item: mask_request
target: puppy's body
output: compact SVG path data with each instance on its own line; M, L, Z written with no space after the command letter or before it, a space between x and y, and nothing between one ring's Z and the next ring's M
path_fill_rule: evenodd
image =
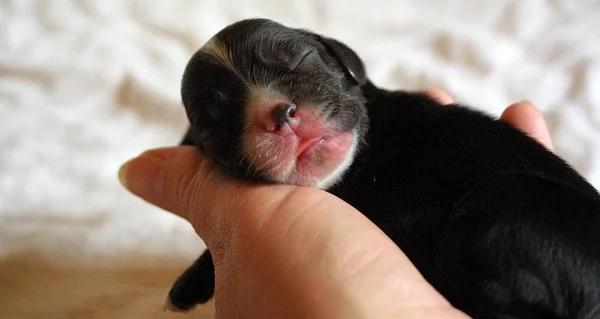
M477 318L600 318L600 194L563 161L536 142L508 124L462 106L441 106L422 94L381 90L368 81L361 60L339 42L264 20L245 20L226 29L191 61L184 76L182 96L193 127L183 143L197 145L225 171L237 178L258 182L281 182L325 188L362 212L396 242L430 283L457 307ZM211 297L214 283L210 255L207 251L176 283L170 295L171 303L178 308L186 309ZM293 137L271 129L261 110L282 98L253 99L258 90L253 85L266 87L292 97L299 124L290 117L282 123L293 128ZM277 154L283 165L261 158L271 150L287 152L289 142L301 148L306 137L300 125L309 126L323 136L313 147L286 162L287 157ZM265 54L257 41L288 44L289 56ZM263 62L274 60L292 61L288 70ZM229 119L227 128L219 128L219 115ZM217 100L199 92L231 96ZM257 74L262 74L268 80L249 83ZM295 49L289 39L308 43ZM309 74L322 74L311 85ZM237 52L230 45L245 47L245 52ZM208 74L221 81L202 80ZM198 286L208 287L205 292L198 292ZM236 117L230 108L245 116ZM242 67L239 61L252 62ZM283 78L290 86L278 83ZM221 114L207 116L210 111ZM245 57L236 61L237 54Z
M407 255L424 276L455 306L478 318L585 318L600 302L600 226L600 197L596 190L560 159L506 123L460 106L441 106L422 95L399 92L383 92L371 86L364 89L372 124L366 138L368 144L354 162L343 182L329 190L352 205L376 223Z

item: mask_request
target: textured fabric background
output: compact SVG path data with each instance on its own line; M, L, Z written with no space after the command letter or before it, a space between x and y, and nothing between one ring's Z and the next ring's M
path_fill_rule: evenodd
M393 0L346 1L326 0L298 1L209 1L175 0L118 1L3 0L0 5L0 318L182 318L162 312L162 300L172 281L199 253L204 245L185 222L147 204L127 193L117 182L116 173L120 164L148 148L177 143L186 128L186 118L179 97L179 80L185 64L193 52L225 25L247 17L268 17L293 26L304 27L341 39L360 53L374 82L389 88L422 89L441 86L459 100L498 115L509 103L526 98L533 100L547 116L557 151L600 188L600 1L581 0L502 0L439 0L407 1ZM211 305L196 310L195 317L210 317Z

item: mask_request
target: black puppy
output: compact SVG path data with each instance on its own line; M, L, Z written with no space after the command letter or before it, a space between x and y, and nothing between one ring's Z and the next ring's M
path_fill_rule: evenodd
M285 183L326 189L355 207L382 229L406 254L429 282L456 307L477 318L600 318L600 194L566 163L532 139L507 123L463 106L443 107L423 94L379 89L368 80L363 64L357 55L342 43L305 30L289 28L270 20L252 19L238 22L222 30L192 57L184 72L181 95L192 126L183 143L196 145L225 172L244 181L263 183ZM208 250L176 282L169 295L170 309L186 310L211 298L214 288L214 270Z

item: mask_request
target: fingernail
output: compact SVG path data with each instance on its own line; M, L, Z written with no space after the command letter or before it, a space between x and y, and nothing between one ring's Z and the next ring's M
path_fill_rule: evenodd
M523 99L525 100L520 101L520 103L532 105L532 106L534 105L532 101L528 99Z
M127 185L127 183L126 176L129 164L132 161L130 160L129 160L121 166L118 172L118 178L121 184L126 188L128 188Z
M121 166L118 173L118 177L121 184L128 190L134 194L148 201L155 202L160 199L161 193L161 177L164 169L165 159L159 156L155 156L152 154L147 152L137 157L131 159Z

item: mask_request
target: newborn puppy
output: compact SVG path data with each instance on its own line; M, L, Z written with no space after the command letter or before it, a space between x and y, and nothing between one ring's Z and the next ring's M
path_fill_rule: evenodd
M354 206L376 224L402 249L428 281L456 307L477 318L600 318L600 194L565 162L532 139L507 123L466 107L457 105L443 107L423 94L379 89L368 80L362 61L353 51L340 42L300 29L293 29L265 19L250 19L232 24L218 33L192 57L184 72L181 94L191 127L183 143L195 145L229 175L247 182L294 184L324 189ZM186 310L211 298L214 288L214 271L210 254L207 250L176 282L169 294L168 307L174 310Z

